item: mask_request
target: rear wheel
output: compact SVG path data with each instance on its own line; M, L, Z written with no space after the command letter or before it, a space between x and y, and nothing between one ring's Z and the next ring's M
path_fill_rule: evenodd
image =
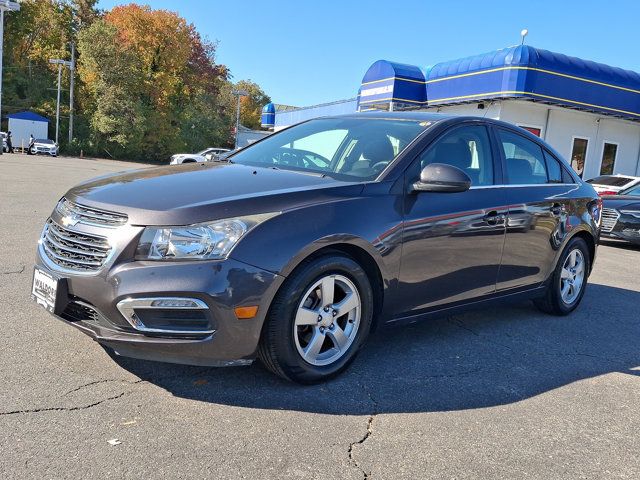
M259 346L258 355L263 364L273 372L284 378L301 383L313 383L327 379L341 372L352 362L369 333L373 312L373 294L367 274L358 263L346 256L336 254L321 257L304 263L290 276L276 297L270 309Z
M584 294L591 262L588 248L584 239L578 237L571 240L565 249L559 260L550 283L544 297L535 301L536 306L544 312L556 315L567 315L577 308Z

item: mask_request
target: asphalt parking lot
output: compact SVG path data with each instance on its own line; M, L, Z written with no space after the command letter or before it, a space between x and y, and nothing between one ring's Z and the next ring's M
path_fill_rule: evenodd
M322 385L303 387L283 382L258 365L221 369L179 366L123 359L115 361L88 337L57 320L29 300L35 245L43 224L58 198L72 185L84 179L141 165L110 161L4 155L0 157L0 379L0 477L5 478L349 478L503 478L640 479L640 349L640 248L613 244L602 245L581 307L568 318L549 317L526 304L470 313L376 333L352 367L338 379Z

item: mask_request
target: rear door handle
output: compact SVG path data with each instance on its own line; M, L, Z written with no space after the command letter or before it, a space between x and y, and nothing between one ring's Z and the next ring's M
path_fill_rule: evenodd
M493 210L487 213L483 218L484 221L489 225L497 225L503 222L505 218L504 214L499 214L498 211Z

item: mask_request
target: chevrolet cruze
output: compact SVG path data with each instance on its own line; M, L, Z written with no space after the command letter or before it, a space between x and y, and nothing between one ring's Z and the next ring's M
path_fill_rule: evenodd
M556 315L568 315L581 301L594 260L601 221L601 202L592 187L582 181L550 146L528 132L497 120L418 113L368 113L310 120L274 134L230 156L228 163L152 168L98 178L71 189L59 201L45 225L38 245L31 297L65 322L74 326L118 355L177 363L219 365L251 363L257 356L274 374L305 384L322 380L341 372L351 363L374 327L411 322L507 299L532 299L541 310Z

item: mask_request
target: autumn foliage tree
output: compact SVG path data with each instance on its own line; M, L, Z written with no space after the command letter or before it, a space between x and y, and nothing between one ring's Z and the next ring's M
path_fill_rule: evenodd
M7 24L5 72L5 113L29 108L52 118L55 108L55 68L48 63L49 58L70 58L70 44L77 44L76 137L71 145L62 145L69 151L82 149L87 154L142 160L166 160L170 154L184 150L191 151L206 147L232 144L232 128L235 122L235 100L230 92L233 87L227 67L216 62L216 44L202 37L194 27L176 13L133 4L115 7L106 13L96 9L97 0L25 0ZM241 122L251 128L259 128L261 107L270 100L254 82L238 82L237 87L250 91L250 97L242 99ZM62 118L63 132L67 111L63 94ZM69 79L65 70L63 90L67 87Z

